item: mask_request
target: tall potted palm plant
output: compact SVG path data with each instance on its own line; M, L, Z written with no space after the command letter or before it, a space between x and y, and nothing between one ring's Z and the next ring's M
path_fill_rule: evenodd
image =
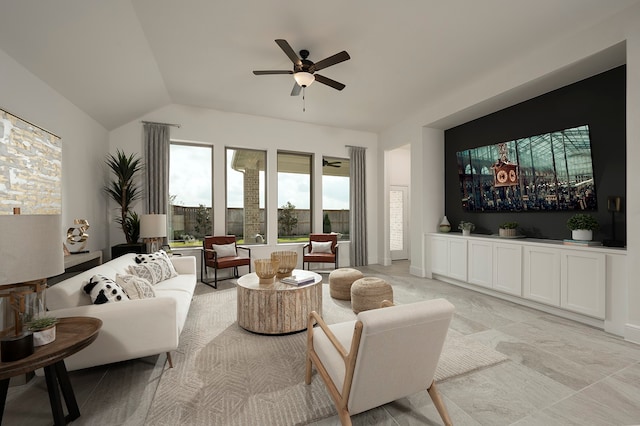
M142 195L139 185L135 181L137 175L142 169L142 163L140 158L134 154L126 155L123 151L117 150L116 154L109 154L107 158L106 163L112 172L114 176L104 188L110 199L116 202L119 206L120 214L115 221L121 226L128 244L134 244L138 242L140 231L140 223L139 218L136 212L131 210L133 205Z

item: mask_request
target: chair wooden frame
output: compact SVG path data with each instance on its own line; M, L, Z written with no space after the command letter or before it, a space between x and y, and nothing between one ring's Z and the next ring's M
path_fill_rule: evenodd
M348 410L348 405L354 374L355 367L364 324L360 321L356 321L349 351L341 344L320 315L314 311L309 314L308 327L305 384L310 385L312 376L312 366L315 365L317 371L327 387L336 407L342 426L352 425L350 414ZM315 323L319 326L342 358L345 364L345 376L343 385L341 390L339 390L313 348L313 335ZM438 391L434 380L427 389L426 389L445 425L453 425L445 405ZM393 306L392 302L386 300L381 303L381 307Z
M238 266L248 266L250 274L251 272L251 249L247 247L237 245L235 238L232 234L231 236L207 236L203 241L203 248L201 258L201 281L205 284L217 289L218 277L218 269L224 269L233 268L233 276L219 280L223 280L235 278L239 278ZM206 248L207 239L211 239L213 238L219 238L229 242L233 242L236 246L236 251L241 250L245 251L248 255L247 257L242 257L238 256L229 258L222 258L218 259L218 254L211 248ZM214 268L214 280L206 279L208 266ZM227 266L219 266L221 262L224 262L224 259L228 259L234 264ZM211 261L214 265L208 265L207 260ZM207 256L211 256L208 260Z
M309 267L309 263L332 263L335 265L335 269L338 269L338 262L339 258L338 251L339 246L336 234L313 233L309 235L309 242L305 243L302 250L303 256L303 270L306 262L308 271ZM314 255L312 252L312 242L332 242L331 248L332 256L326 256L322 254Z

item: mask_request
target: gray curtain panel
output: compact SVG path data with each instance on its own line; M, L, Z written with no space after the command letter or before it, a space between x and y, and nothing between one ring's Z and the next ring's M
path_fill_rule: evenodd
M362 147L349 147L350 159L350 184L351 202L350 211L351 233L350 240L351 238L350 262L352 266L363 266L368 264L367 245L366 201L366 148Z
M146 186L147 202L146 207L147 213L166 214L168 207L169 169L170 130L168 125L149 123L144 123L144 147L146 167Z

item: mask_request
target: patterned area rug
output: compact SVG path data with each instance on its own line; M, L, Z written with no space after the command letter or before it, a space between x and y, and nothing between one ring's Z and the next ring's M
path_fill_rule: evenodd
M314 373L311 385L304 385L304 368L306 341L306 332L282 336L262 336L242 330L236 323L236 289L232 288L195 296L181 339L180 347L173 357L175 367L164 371L147 418L147 424L160 425L247 425L251 424L270 425L301 425L336 414L332 401L321 379ZM506 360L504 355L450 330L435 378L440 381ZM323 284L323 316L329 324L356 318L347 302L330 299L328 285Z

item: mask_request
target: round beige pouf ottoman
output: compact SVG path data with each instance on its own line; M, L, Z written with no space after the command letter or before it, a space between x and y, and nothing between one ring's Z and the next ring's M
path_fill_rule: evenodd
M391 286L387 282L380 278L374 277L365 277L355 281L351 287L351 298L352 308L355 313L358 313L362 311L380 308L380 305L383 300L388 300L393 302L393 291Z
M339 269L332 271L329 275L330 294L332 298L343 300L351 300L351 285L357 280L362 278L363 274L358 270L351 268L339 268Z

